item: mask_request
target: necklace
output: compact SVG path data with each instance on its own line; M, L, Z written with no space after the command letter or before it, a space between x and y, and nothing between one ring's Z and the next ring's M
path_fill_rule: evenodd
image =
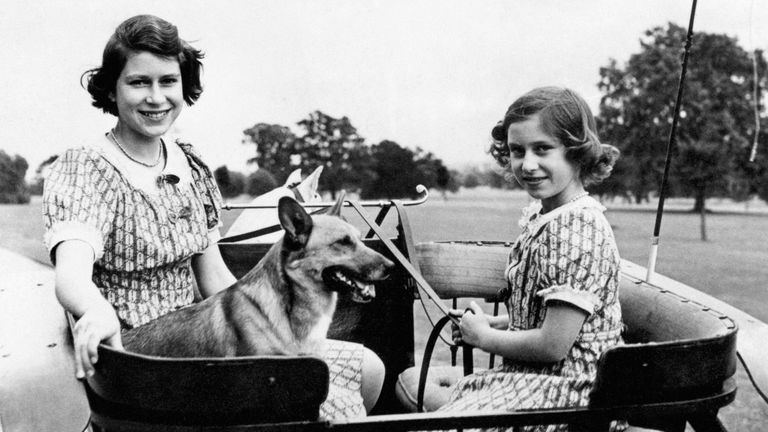
M571 203L576 201L580 199L589 195L589 193L585 191L585 192L578 194L569 200L568 203Z
M149 168L153 168L157 166L161 162L163 154L163 150L162 139L158 151L158 155L156 161L152 163L147 163L137 159L127 152L125 148L120 143L112 130L107 134L111 139L118 147L126 157L127 157L132 161L141 165Z

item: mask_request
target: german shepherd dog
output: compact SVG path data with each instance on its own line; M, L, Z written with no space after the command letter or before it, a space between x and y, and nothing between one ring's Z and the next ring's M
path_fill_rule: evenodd
M128 351L166 357L225 357L255 355L297 355L318 354L327 333L337 302L339 292L351 292L353 301L366 302L375 297L374 283L387 277L393 263L383 256L364 245L357 230L338 216L344 201L342 195L327 215L310 216L293 198L280 198L278 205L279 220L284 230L284 237L273 245L260 262L242 278L230 287L198 303L170 313L139 327L129 330L122 335L124 346Z

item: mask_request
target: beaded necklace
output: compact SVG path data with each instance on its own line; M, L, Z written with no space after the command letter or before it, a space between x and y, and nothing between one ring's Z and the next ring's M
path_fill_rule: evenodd
M578 194L569 200L568 203L571 203L576 201L584 197L589 195L589 193L585 191L585 192Z
M162 139L158 151L158 155L156 161L152 163L147 163L137 159L127 152L125 148L121 144L118 140L114 133L114 129L109 131L108 135L111 140L115 143L125 156L129 158L132 161L146 167L151 168L158 166L162 159L163 153L163 144Z

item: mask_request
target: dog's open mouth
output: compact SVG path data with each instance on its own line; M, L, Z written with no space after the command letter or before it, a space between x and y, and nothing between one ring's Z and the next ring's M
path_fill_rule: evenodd
M352 300L359 303L366 303L375 298L375 288L373 283L364 279L345 268L337 266L324 269L322 276L325 284L332 290L340 292L350 292Z

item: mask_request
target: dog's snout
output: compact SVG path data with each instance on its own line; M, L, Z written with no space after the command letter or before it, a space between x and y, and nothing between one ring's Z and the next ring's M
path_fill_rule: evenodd
M393 262L387 258L382 256L384 269L385 269L386 274L389 275L389 274L395 266L394 262Z
M386 257L382 255L377 253L379 255L379 259L377 265L373 268L371 273L376 274L375 279L387 279L390 275L395 266L391 260Z

